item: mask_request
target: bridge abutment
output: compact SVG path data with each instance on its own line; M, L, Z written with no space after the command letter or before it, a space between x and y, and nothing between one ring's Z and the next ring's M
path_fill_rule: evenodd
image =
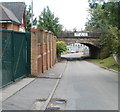
M100 48L93 46L89 46L90 54L91 59L92 58L96 58L96 59L100 57Z
M74 33L76 32L63 32L58 36L58 40L60 41L64 41L67 45L75 43L80 43L85 45L89 47L89 51L91 59L92 58L99 58L100 56L99 57L100 53L100 49L98 45L99 45L101 33L87 33L83 32L85 33L80 32ZM76 34L81 34L79 35L74 35ZM86 35L81 35L84 34Z

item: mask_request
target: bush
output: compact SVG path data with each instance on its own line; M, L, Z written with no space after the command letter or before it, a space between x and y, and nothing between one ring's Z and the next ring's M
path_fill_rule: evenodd
M104 59L110 56L110 53L108 48L103 48L100 53L100 59Z
M57 56L60 55L61 55L61 53L66 51L67 49L67 44L66 46L65 42L61 41L57 41L56 44L57 49L56 47L57 51Z

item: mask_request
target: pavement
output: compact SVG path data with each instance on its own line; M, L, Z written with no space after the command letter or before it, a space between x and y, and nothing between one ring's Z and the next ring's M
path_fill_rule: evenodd
M34 81L36 79L34 78L24 78L20 80L10 85L9 85L6 87L2 89L2 101L4 101L14 94L22 89L27 85ZM8 93L9 93L9 94L8 95Z
M53 68L46 71L46 72L41 74L36 77L41 78L50 78L53 79L51 78L56 79L60 79L62 74L61 74L65 68L66 64L67 61L65 60L63 61L62 61L56 64L52 67Z
M47 101L48 97L50 101L51 94L52 90L54 93L55 87L56 87L58 83L58 79L60 79L64 70L66 65L66 61L62 61L61 63L58 63L53 66L55 67L53 67L44 73L39 75L37 78L25 78L14 83L2 89L2 100L1 98L2 104L2 110L38 110L36 109L40 110L41 106Z

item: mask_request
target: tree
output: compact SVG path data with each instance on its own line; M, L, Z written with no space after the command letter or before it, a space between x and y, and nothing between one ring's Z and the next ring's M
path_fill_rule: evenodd
M77 28L73 28L73 32L77 32Z
M91 29L96 32L97 31L102 32L103 35L102 35L100 39L101 39L101 40L100 44L103 49L106 48L109 50L109 53L114 54L120 55L120 42L118 37L120 37L120 26L119 22L120 18L119 14L120 10L120 2L109 2L107 3L101 4L97 4L96 7L92 7L90 10L90 15L91 17L89 18L87 23L86 24L86 29Z
M61 55L61 53L66 51L67 49L67 44L66 46L65 42L61 41L57 41L56 43L57 55L58 59Z
M91 29L91 31L95 31L96 33L96 31L100 32L101 30L105 28L106 22L104 19L105 17L105 13L103 9L101 8L102 6L101 5L97 5L97 7L95 8L90 9L89 11L90 15L90 19L88 19L88 22L86 24L86 29L89 29L87 30Z
M100 43L103 48L106 47L107 47L110 53L111 54L115 54L120 56L120 38L119 40L120 34L120 29L116 28L118 27L114 27L111 25L109 25L107 30L106 30L104 34L101 38L101 43Z
M38 26L38 29L44 29L50 31L52 31L57 37L58 35L62 30L62 26L59 22L59 18L54 16L54 15L50 10L48 6L45 8L44 9L39 17L37 28Z
M26 31L29 32L31 28L31 19L32 15L31 11L31 7L29 4L28 10L26 5ZM33 25L36 25L37 23L37 19L36 17L33 21ZM33 14L33 16L34 16L34 15Z
M97 6L93 8L92 7L89 11L90 15L90 19L88 20L87 25L88 26L94 27L95 29L98 28L96 29L100 28L102 30L110 25L116 26L120 29L119 19L120 19L119 13L120 9L120 2L107 2L109 3L99 4L97 2Z

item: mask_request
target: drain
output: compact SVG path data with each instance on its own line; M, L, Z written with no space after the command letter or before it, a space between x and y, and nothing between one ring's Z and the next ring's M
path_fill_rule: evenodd
M64 100L56 100L55 102L58 104L63 104L67 102Z
M46 110L64 110L65 107L67 102L65 99L53 99L49 102L48 106Z
M43 102L47 100L43 98L44 99L36 99L36 101Z
M49 107L46 109L51 111L54 110L60 110L60 107Z

